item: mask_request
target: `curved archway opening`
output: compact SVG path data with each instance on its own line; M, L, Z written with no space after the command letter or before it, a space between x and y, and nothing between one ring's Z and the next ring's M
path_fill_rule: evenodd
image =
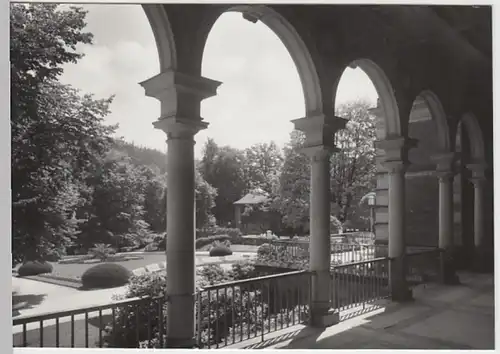
M389 179L385 169L381 164L385 158L385 151L381 149L375 149L374 142L378 140L382 140L401 136L401 127L398 107L392 86L388 78L381 68L370 59L361 58L355 60L348 65L338 83L334 99L335 110L338 115L348 118L340 109L343 88L350 80L347 75L356 72L363 77L363 83L357 83L353 82L352 87L366 87L369 92L367 95L372 99L369 103L372 107L364 114L355 119L364 121L364 131L363 135L364 139L358 140L366 157L363 161L366 167L360 171L367 171L359 176L364 182L363 193L375 192L375 200L372 206L363 205L356 210L360 219L371 225L370 230L374 233L375 241L384 244L388 243L388 212L389 200L388 195ZM343 134L348 133L356 124L349 122Z
M262 233L259 223L263 222L270 231L283 235L280 216L277 223L271 215L249 211L249 207L233 203L245 200L246 195L269 194L281 189L280 180L293 130L292 119L306 115L308 100L302 87L307 87L301 79L296 62L280 37L262 20L254 23L245 19L239 11L227 11L220 16L211 29L206 42L202 63L202 75L221 82L217 96L201 102L201 113L210 126L196 135L196 152L200 160L200 170L207 181L218 190L214 213L217 224L238 226L246 234ZM307 172L307 162L297 173ZM256 220L256 215L263 216L264 221Z
M454 185L455 209L454 218L455 242L459 247L460 255L462 259L461 266L466 267L474 260L475 239L475 229L474 225L476 221L474 216L475 200L475 195L476 191L472 183L470 183L472 177L474 176L470 167L475 165L481 169L486 169L483 135L475 116L471 113L467 113L463 115L458 123L455 138L454 145L458 158L455 166L457 173L454 179ZM493 214L489 212L485 214L488 233L492 234L492 220ZM488 196L483 202L492 203L492 197Z
M374 146L375 140L385 138L384 117L380 112L378 93L371 77L360 67L354 64L345 69L338 82L334 100L336 115L349 120L345 129L337 133L336 144L340 150L331 159L331 188L333 199L332 213L343 223L351 228L375 231L378 225L374 225L376 209L374 203L364 203L371 200L363 197L376 190L377 182L377 164ZM378 124L379 119L383 124Z
M243 148L262 141L275 140L278 145L283 145L288 139L289 134L293 127L289 120L306 114L304 95L297 69L288 51L277 35L262 22L252 23L242 18L241 12L224 12L215 23L207 39L202 62L202 76L212 78L222 83L216 96L201 103L202 115L210 125L208 129L197 134L198 141L205 141L209 136L222 144Z
M467 183L464 183L464 176L467 176L466 163L464 163L463 148L464 139L463 136L463 130L464 130L462 121L459 121L454 136L454 149L456 157L454 164L455 175L453 181L453 195L454 215L453 213L454 221L454 243L456 247L460 248L467 244L467 240L464 240L464 236L468 233L464 229L464 225L467 225L467 222L464 223L462 210L463 206L464 193L470 195L470 188L464 191L464 188L467 188Z
M480 127L475 116L471 113L467 113L462 116L461 122L464 128L464 132L468 138L470 158L469 163L485 163L485 156L483 135Z
M407 231L406 235L408 244L420 246L437 247L439 240L439 184L435 174L436 168L436 162L434 158L445 153L451 152L449 134L446 115L438 97L432 91L424 90L414 99L410 114L408 125L408 136L418 142L417 146L409 151L408 156L410 164L406 173L406 203L408 210L406 214Z

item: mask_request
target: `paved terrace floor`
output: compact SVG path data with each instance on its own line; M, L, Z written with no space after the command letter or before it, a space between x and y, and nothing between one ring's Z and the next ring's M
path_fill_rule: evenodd
M462 284L458 286L446 286L435 284L421 285L414 290L415 302L400 304L387 302L373 312L345 320L338 324L323 330L310 328L303 326L295 326L268 339L263 343L244 346L248 348L319 349L494 349L494 275L461 273L460 277Z

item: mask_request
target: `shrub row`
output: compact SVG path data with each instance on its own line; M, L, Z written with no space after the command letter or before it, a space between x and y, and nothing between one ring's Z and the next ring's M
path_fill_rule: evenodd
M260 246L262 245L270 242L279 240L280 239L276 236L271 237L273 238L269 238L266 236L257 236L253 237L241 237L241 239L239 243L238 244L254 246Z
M230 236L226 234L221 234L219 235L215 235L196 239L195 244L196 249L198 249L202 247L212 243L215 241L223 242L225 241L229 241L233 243Z
M104 339L107 347L120 348L136 348L138 344L136 338L142 342L140 347L151 348L159 347L160 340L158 324L161 315L163 325L166 324L166 305L160 310L157 302L148 300L143 303L125 308L119 308L115 312L114 326L110 324L106 327ZM248 299L248 294L237 288L234 295L230 290L227 294L227 299L220 293L218 298L212 291L210 304L206 291L203 295L201 313L205 320L202 323L202 339L207 337L208 331L212 332L211 338L214 338L216 322L220 325L227 316L220 310L224 308L224 303L234 301L245 306L253 304L253 298ZM211 285L230 281L250 278L255 276L255 268L252 262L246 261L233 264L231 270L225 270L219 265L207 265L197 269L197 289ZM165 272L148 273L138 276L133 276L130 280L129 289L123 298L145 297L164 298L166 293L166 285ZM234 312L234 319L240 319L250 310L241 308ZM147 341L148 335L148 323L151 323L150 333L154 336L151 341ZM207 320L209 311L212 319Z
M196 239L210 237L210 236L221 235L228 235L232 240L233 241L238 238L242 236L240 229L236 228L228 228L215 226L215 227L204 228L196 230Z

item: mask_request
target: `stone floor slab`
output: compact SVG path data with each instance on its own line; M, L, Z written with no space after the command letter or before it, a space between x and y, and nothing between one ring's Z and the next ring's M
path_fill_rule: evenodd
M402 329L401 331L408 334L413 334L418 336L447 341L454 343L466 345L476 349L494 349L494 321L492 317L476 313L463 312L449 309Z
M400 322L407 321L413 318L418 317L429 312L432 309L428 306L415 303L410 303L412 304L407 304L402 307L398 303L398 309L394 309L394 305L388 306L388 311L380 314L368 320L368 321L364 326L368 328L375 329L384 329L392 327Z

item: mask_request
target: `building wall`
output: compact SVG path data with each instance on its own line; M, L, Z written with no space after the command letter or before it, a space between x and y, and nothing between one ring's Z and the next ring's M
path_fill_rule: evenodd
M425 246L438 246L438 230L439 186L437 178L434 174L435 166L430 157L439 150L435 124L432 120L429 110L422 100L416 100L410 116L409 136L418 140L418 146L410 150L409 155L410 165L406 174L406 221L407 227L405 236L408 245ZM384 150L377 150L377 176L375 226L376 239L378 243L388 243L388 175L381 164L384 159ZM376 117L377 139L383 139L385 135L383 115L381 109L377 107L371 111Z

